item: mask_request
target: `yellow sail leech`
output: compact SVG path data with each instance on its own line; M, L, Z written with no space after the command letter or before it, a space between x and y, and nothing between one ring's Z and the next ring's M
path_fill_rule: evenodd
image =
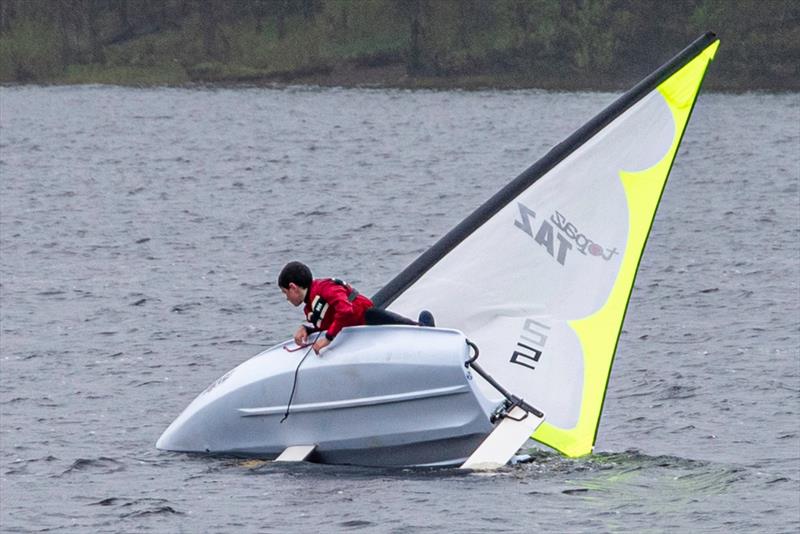
M718 39L657 88L672 111L675 126L672 145L660 162L648 169L633 173L621 171L620 176L627 198L629 210L629 234L621 268L606 304L592 316L568 322L579 338L584 356L584 385L579 421L573 429L562 429L544 421L532 437L570 457L576 457L591 453L616 345L616 336L608 336L608 332L619 332L643 248L662 192L705 72L719 45Z

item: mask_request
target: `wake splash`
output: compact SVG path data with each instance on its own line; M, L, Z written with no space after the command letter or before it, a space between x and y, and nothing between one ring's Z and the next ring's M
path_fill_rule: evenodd
M739 483L751 479L752 475L746 467L668 455L651 456L635 449L622 452L603 452L576 459L566 458L556 453L539 450L530 450L530 459L505 469L519 478L559 479L568 484L577 485L561 492L572 495L594 493L615 493L636 498L644 488L658 489L662 498L722 494Z

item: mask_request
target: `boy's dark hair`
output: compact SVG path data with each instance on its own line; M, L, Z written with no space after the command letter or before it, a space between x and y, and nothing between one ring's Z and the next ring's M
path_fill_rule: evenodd
M285 265L278 277L278 284L280 288L288 289L290 283L293 283L302 288L307 289L310 287L312 280L312 274L309 268L303 263L296 261L292 261Z

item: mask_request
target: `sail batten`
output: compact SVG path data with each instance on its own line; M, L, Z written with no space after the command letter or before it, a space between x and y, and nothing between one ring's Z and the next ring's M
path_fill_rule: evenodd
M546 418L532 437L570 457L590 453L594 445L613 360L635 278L656 211L708 65L720 41L708 32L617 100L502 189L373 296L375 304L409 316L430 308L440 325L460 329L481 348L483 367L504 387L545 412Z

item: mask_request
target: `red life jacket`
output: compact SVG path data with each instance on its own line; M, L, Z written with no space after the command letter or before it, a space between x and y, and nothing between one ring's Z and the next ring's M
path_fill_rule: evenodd
M304 312L314 331L324 330L327 338L331 341L344 327L364 325L365 321L364 317L365 311L373 306L372 300L359 293L348 284L340 280L332 278L313 280L306 294Z

